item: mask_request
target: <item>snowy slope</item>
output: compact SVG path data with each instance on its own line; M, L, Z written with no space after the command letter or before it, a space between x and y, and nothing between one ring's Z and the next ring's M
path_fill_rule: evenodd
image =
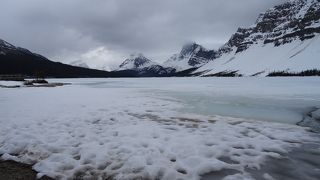
M264 43L255 44L245 51L240 53L235 53L235 49L231 52L223 55L219 58L212 61L198 69L197 72L206 72L202 75L206 75L215 74L221 72L230 72L235 71L239 74L247 76L258 75L265 76L272 72L277 71L301 72L301 71L313 69L320 69L320 37L318 34L315 38L303 41L297 40L293 42L289 43L276 47L272 44L262 44Z

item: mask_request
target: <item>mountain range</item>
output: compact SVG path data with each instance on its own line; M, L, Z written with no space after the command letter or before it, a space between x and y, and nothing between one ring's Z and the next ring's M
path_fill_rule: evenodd
M269 9L265 13L261 13L254 24L246 28L239 28L223 46L216 50L208 50L197 43L192 43L184 45L179 53L175 54L162 64L161 66L165 68L174 68L176 73L186 75L193 76L267 76L276 72L283 72L289 74L295 74L311 70L320 70L320 36L320 4L319 0L292 0ZM129 67L126 69L135 69Z
M81 61L76 61L67 65L57 62L53 62L42 56L12 45L3 40L0 40L0 74L22 74L31 75L38 71L44 71L46 76L59 77L150 77L173 76L258 76L283 75L320 75L320 4L320 0L291 0L269 9L265 12L260 14L255 23L249 27L243 28L239 28L223 46L216 50L212 49L207 49L196 43L191 43L184 45L179 53L173 55L162 64L157 63L147 58L142 54L136 54L132 55L121 64L117 70L110 72L98 70L90 69L86 63Z

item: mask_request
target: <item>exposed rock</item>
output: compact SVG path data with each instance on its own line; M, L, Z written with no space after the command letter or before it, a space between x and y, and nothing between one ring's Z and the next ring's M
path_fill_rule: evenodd
M319 21L320 17L320 5L319 0L297 0L293 1L290 1L280 5L274 7L261 14L260 15L255 24L248 28L239 28L237 31L223 47L219 49L219 55L223 55L221 54L232 51L233 48L237 49L236 52L237 53L241 52L247 49L253 44L257 44L258 42L262 42L265 44L272 43L276 46L292 42L293 40L298 39L302 40L313 38L316 33L320 33Z

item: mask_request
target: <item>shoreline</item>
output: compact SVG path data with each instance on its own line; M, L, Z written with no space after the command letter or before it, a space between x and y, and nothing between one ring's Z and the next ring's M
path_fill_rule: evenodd
M22 163L17 162L12 160L8 160L4 161L0 160L0 179L7 180L33 180L37 179L37 173L36 171L32 169L32 165L30 165ZM47 176L42 176L44 177L39 178L39 180L53 180L53 179Z

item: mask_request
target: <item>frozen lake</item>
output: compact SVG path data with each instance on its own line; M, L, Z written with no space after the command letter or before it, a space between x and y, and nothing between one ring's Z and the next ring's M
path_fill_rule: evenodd
M44 174L54 178L65 179L69 177L131 179L139 178L164 179L199 179L206 174L228 172L225 176L215 174L211 177L226 177L232 179L257 179L257 170L261 168L263 172L259 171L262 178L281 177L272 173L265 162L270 162L270 158L281 159L290 151L298 152L299 156L309 157L307 152L302 156L304 144L311 144L318 153L319 138L317 134L311 133L305 128L294 125L303 119L304 114L316 107L320 107L320 78L310 78L175 78L103 79L50 79L51 82L67 82L73 84L54 88L18 88L12 89L0 88L0 153L2 160L10 159L26 163L34 164L33 168L39 172L39 177ZM319 168L298 177L318 178ZM315 162L320 161L319 154L312 157Z
M257 120L278 122L285 123L294 124L302 120L302 115L312 108L320 105L320 78L195 78L154 78L128 79L84 80L77 80L75 84L84 85L100 88L128 88L138 90L146 94L146 96L153 96L156 98L165 98L169 97L184 105L176 111L193 113L205 115L218 115L253 119Z

